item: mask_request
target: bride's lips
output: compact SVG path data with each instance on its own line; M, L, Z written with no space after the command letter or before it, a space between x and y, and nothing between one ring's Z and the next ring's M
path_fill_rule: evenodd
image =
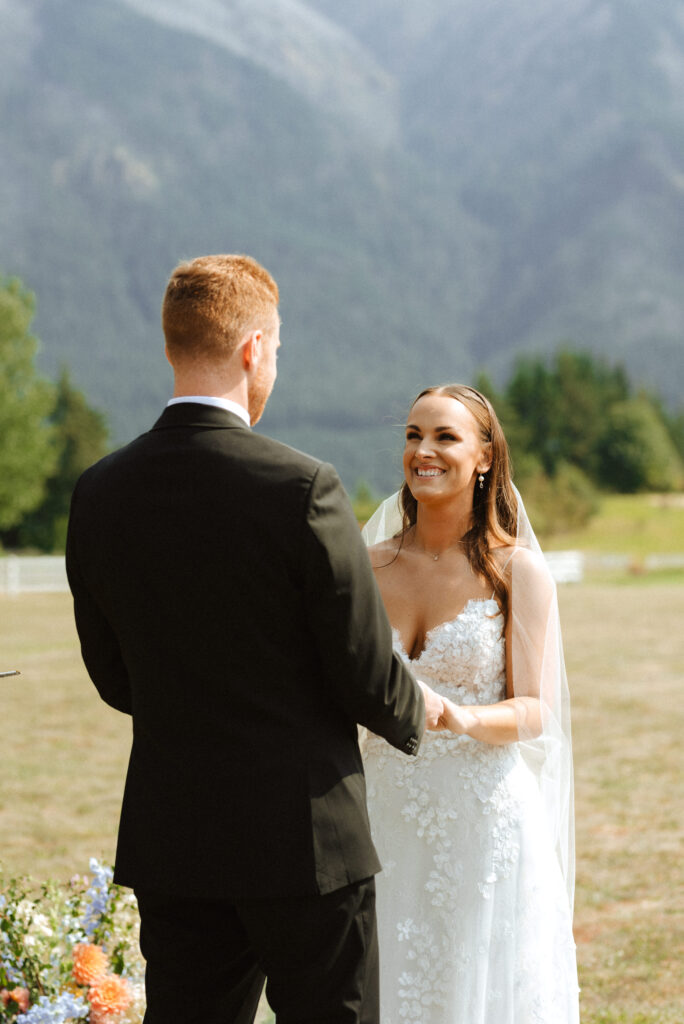
M414 471L417 476L424 479L427 478L434 478L443 475L446 471L438 467L430 466L432 467L417 467Z

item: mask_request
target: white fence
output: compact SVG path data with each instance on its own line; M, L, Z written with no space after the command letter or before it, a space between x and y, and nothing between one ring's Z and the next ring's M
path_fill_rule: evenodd
M582 552L571 550L547 552L545 556L552 576L557 583L574 583L581 582L584 576L585 560Z
M0 594L15 595L28 592L69 592L63 556L46 556L28 557L11 555L0 558ZM582 581L584 571L584 557L581 552L574 551L548 552L547 558L551 572L557 582L562 583Z
M0 559L0 594L15 595L26 592L69 592L63 556L38 556L34 557L9 555ZM587 564L592 568L626 571L634 566L634 559L625 555L597 555L585 556L581 551L564 551L546 552L546 558L552 575L558 583L582 582ZM642 565L643 571L684 568L684 554L659 555L655 554L644 557Z
M65 567L64 556L38 556L34 557L9 555L0 559L0 592L12 596L26 592L64 592L69 590Z

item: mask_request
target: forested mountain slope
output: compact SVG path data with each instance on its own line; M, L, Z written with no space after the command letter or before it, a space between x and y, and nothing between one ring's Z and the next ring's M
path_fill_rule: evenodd
M0 0L0 270L21 275L37 295L43 366L52 373L65 360L92 401L107 409L117 441L124 440L152 421L171 382L162 357L158 308L166 278L178 259L209 251L249 251L265 263L282 287L283 345L279 378L263 428L338 463L348 483L363 475L384 487L393 477L391 417L401 418L406 400L427 382L468 377L482 364L502 375L516 352L550 350L567 340L625 362L632 373L678 400L684 380L684 3L671 0L648 6L638 0L566 0L562 5L530 0L426 0L422 3L309 0L136 0Z

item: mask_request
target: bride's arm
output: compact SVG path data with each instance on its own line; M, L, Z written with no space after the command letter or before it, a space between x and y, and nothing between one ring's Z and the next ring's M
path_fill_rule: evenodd
M542 555L519 548L509 564L510 601L505 633L506 655L506 700L490 705L456 705L445 699L445 707L441 722L443 728L495 745L502 745L522 739L528 740L539 736L543 729L542 707L548 696L545 680L548 669L550 647L559 640L549 625L556 618L555 589Z
M524 732L526 737L539 735L541 728L540 703L538 699L527 697L515 697L492 705L456 705L444 697L444 711L440 720L441 727L457 734L465 735L493 745L502 745L517 741L521 738L521 718L525 720Z

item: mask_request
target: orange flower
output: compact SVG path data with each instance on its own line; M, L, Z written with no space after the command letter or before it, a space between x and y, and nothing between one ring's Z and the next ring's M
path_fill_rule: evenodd
M91 1020L94 1024L103 1024L110 1015L122 1013L130 1004L132 998L128 983L126 980L117 975L106 975L95 983L90 989L88 996L92 1007Z
M0 993L0 997L4 1006L7 1006L10 1000L13 1000L18 1006L22 1013L26 1013L29 1006L29 994L28 989L17 987L10 991L3 989Z
M77 944L73 950L73 978L79 985L91 985L106 974L108 967L107 956L101 947L91 944Z

